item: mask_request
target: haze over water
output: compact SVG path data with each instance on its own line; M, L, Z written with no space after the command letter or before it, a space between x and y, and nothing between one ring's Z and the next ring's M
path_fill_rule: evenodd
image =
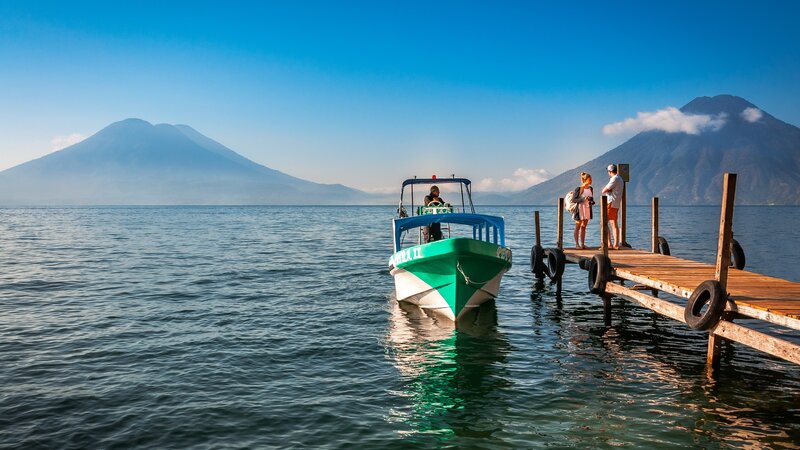
M457 332L395 303L387 263L391 250L391 207L125 207L116 208L0 208L0 447L276 448L404 448L409 447L556 448L796 447L800 441L800 374L797 367L737 345L725 345L718 380L705 378L705 335L615 298L612 327L603 326L602 301L587 292L585 273L569 265L561 298L549 284L536 285L529 269L534 207L480 208L478 212L503 215L507 222L507 242L514 253L514 266L503 281L500 298ZM748 269L800 282L794 244L799 238L800 208L736 207L734 233L747 254ZM661 230L676 256L714 261L719 207L661 208ZM640 249L648 245L650 209L630 208L628 241ZM555 241L555 208L541 208L545 245ZM597 243L597 220L590 225L591 243Z

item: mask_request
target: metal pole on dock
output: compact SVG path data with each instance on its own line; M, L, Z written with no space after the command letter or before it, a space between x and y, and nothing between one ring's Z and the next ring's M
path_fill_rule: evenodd
M727 297L728 268L730 264L730 245L732 237L732 224L736 186L736 174L725 173L723 183L723 192L716 263L715 278L721 285L723 294ZM713 328L709 334L707 354L707 363L711 376L719 367L719 363L722 337L715 335Z
M608 216L607 207L608 201L607 196L603 195L601 198L601 206L600 210L601 216L600 215L601 225L601 248L604 255L608 257L608 238L609 240L608 232L609 234L608 225Z
M659 199L658 197L652 197L652 213L651 236L651 243L652 253L658 253L658 244L659 222L659 213L658 209Z
M564 211L564 198L559 198L558 203L558 215L557 220L558 224L557 245L558 248L561 249L563 248L563 229L564 225L563 221Z
M537 209L534 213L535 227L535 239L536 245L542 246L541 245L540 224L540 219L539 212Z

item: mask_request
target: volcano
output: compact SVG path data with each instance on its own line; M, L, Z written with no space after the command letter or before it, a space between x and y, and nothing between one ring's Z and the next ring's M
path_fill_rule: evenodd
M630 163L631 180L627 187L629 204L646 205L656 195L664 205L715 205L720 203L723 174L729 172L738 173L736 199L738 204L766 205L800 205L800 128L781 121L742 98L729 95L719 95L712 97L698 97L679 109L685 114L710 116L720 121L722 125L693 134L683 132L647 131L641 132L622 144L597 158L544 182L509 196L509 204L542 204L551 205L579 184L579 174L584 171L593 175L595 189L604 186L607 179L606 167L612 163Z
M217 204L354 204L369 202L369 194L338 184L320 184L294 177L252 161L186 125L153 124L139 119L127 119L110 125L83 141L64 149L0 172L0 205L138 205L189 204L194 205Z

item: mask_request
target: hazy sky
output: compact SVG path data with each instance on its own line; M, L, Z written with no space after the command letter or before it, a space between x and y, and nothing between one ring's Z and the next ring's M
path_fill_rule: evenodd
M786 122L800 125L800 2L559 2L558 6L533 2L292 1L270 2L45 2L0 0L0 170L37 157L94 133L110 123L133 116L157 123L185 123L257 162L312 181L341 183L364 189L396 191L402 178L456 173L495 189L521 188L537 180L575 166L625 141L630 133L604 134L604 127L644 113L681 106L697 96L727 93L741 96Z

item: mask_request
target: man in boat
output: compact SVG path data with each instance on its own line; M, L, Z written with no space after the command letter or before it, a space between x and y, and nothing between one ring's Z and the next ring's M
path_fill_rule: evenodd
M439 196L440 192L438 186L435 185L431 186L429 195L424 197L424 206L439 206L444 205L444 201ZM426 242L431 242L443 239L443 236L441 230L441 223L432 223L429 227L425 227L425 234Z

